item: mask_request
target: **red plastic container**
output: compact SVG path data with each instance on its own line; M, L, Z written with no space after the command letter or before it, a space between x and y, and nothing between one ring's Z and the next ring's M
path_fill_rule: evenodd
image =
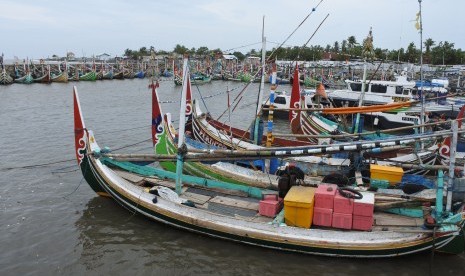
M352 229L352 223L353 221L352 214L340 213L333 213L332 223L332 227L344 229Z
M283 202L273 199L268 199L264 200L259 201L259 214L263 216L271 217L275 217L277 213L281 210L283 206Z
M352 228L355 230L360 230L367 231L372 229L373 221L373 216L362 216L354 215L353 218L353 223Z
M267 194L263 196L263 200L278 200L278 195L276 194Z
M337 185L331 184L323 184L318 186L317 190L315 192L315 208L318 208L333 209L334 202L334 198L337 192Z
M331 227L332 226L332 222L333 210L331 209L314 207L313 220L313 225L323 226L327 227Z
M334 207L333 209L334 213L348 214L352 214L353 212L354 204L354 200L350 198L343 197L339 192L337 192L334 198Z
M364 196L363 197L362 199L355 199L354 202L354 206L353 213L354 215L371 217L373 216L374 208L374 201L375 201L373 193L363 192L360 193Z

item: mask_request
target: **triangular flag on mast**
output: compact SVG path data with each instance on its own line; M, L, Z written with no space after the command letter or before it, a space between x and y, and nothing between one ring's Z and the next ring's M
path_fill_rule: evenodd
M415 28L418 30L422 29L421 28L421 12L418 12L416 15L415 24Z
M296 65L293 78L291 94L290 103L290 108L300 108L300 88L299 69L297 63ZM295 110L290 110L289 113L289 122L296 118L297 114L299 114L299 111Z
M327 96L324 85L321 82L316 89L316 95L318 95L322 97L323 98L327 99Z
M157 146L157 145L159 141L159 137L163 132L163 120L161 108L158 101L157 90L156 90L159 86L158 82L154 83L153 80L149 86L152 90L152 138L153 146Z

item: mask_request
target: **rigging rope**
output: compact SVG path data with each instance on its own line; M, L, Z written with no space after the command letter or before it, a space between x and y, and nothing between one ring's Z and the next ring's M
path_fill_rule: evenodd
M300 23L286 39L276 48L271 53L266 61L268 61L272 58L273 54L283 46L294 34L303 24L310 16L310 15L314 13L318 7L324 0L320 0L320 1L312 10ZM257 70L257 71L252 77L249 82L245 85L244 89L239 93L233 101L232 104L233 104L237 101L233 109L233 112L242 99L242 95L243 93L250 84L262 69L260 66L260 70ZM222 116L226 113L228 109L226 109L216 120L220 120ZM257 103L258 106L261 103Z
M310 16L310 15L314 13L318 7L323 1L324 0L320 0L320 1L312 10L302 21L294 30L277 48L273 50L273 51L270 55L270 57L272 57L274 53L282 47L291 37L302 25Z

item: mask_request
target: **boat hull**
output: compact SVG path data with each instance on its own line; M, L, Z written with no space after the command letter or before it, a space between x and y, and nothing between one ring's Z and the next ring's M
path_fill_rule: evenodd
M96 160L91 157L84 160L87 164L81 170L86 171L85 179L99 195L109 195L119 204L130 211L138 213L156 221L185 230L214 237L257 246L288 251L327 256L369 258L392 257L432 250L434 241L434 248L438 251L449 253L462 253L460 245L464 243L463 235L445 234L434 239L427 237L404 243L395 243L376 246L331 244L330 242L324 242L318 243L314 242L296 241L290 242L287 238L258 232L253 229L241 229L233 227L234 219L228 218L232 223L226 227L216 222L210 222L200 219L201 215L196 212L204 212L193 208L173 203L159 198L157 204L151 204L144 202L131 191L125 191L122 186L112 181L115 175L107 175L107 169ZM359 232L363 234L369 236L369 232Z
M1 69L3 70L0 73L0 83L1 85L5 85L12 84L13 82L13 78L7 74L6 70L5 69Z
M93 71L86 73L86 74L79 77L79 80L82 81L96 81L97 77L97 75L95 71Z

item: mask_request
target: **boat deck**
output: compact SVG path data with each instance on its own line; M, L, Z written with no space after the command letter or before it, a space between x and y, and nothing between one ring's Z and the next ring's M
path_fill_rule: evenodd
M262 216L258 213L260 200L255 198L249 197L244 192L227 190L215 188L200 187L187 184L184 183L180 197L188 200L194 203L196 208L207 210L213 213L236 218L243 220L267 223L273 222L274 218ZM424 218L414 218L401 215L375 211L373 227L372 231L385 231L392 230L417 231L424 223ZM151 187L158 186L162 186L174 189L175 187L173 182L153 177L146 177L120 170L114 170L118 175L137 186L145 187L147 193ZM389 196L384 195L379 197L379 202L384 203L389 200ZM396 196L400 195L401 191L393 191L388 191ZM331 228L312 226L312 228L331 229ZM396 202L402 201L402 199L390 199ZM427 194L428 199L431 199L432 195Z

